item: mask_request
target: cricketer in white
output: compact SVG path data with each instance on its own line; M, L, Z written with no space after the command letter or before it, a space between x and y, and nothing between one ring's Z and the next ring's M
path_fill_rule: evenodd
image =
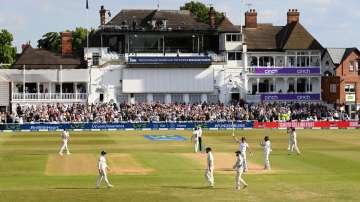
M295 129L296 128L290 128L290 131L288 128L289 140L289 144L288 148L289 154L293 152L295 150L298 155L300 155L301 154L298 147L297 142L297 135Z
M244 160L242 156L242 152L240 151L235 151L237 159L235 164L234 164L233 168L236 172L235 183L236 181L236 189L239 190L240 190L242 184L244 189L245 188L249 185L242 179L242 175L244 171Z
M103 151L102 150L101 155L99 158L98 164L98 168L99 176L96 183L96 188L99 188L103 178L106 183L108 188L114 187L111 185L107 177L107 170L111 170L110 169L107 164L105 156L107 152Z
M61 135L61 138L63 143L60 149L59 154L59 155L63 155L64 151L66 150L67 155L71 154L68 147L68 141L69 143L70 137L69 132L66 130L64 130Z
M208 183L210 187L214 187L214 158L211 151L212 151L212 149L208 147L207 149L206 147L207 159L207 166L205 170L205 177L208 182Z
M194 128L193 130L193 134L191 140L193 141L194 145L194 151L196 154L199 150L199 134L197 128Z
M261 142L260 145L263 146L264 150L264 169L267 170L271 170L269 157L271 150L272 152L271 148L271 144L270 140L268 136L265 136L264 141L265 142Z
M243 164L244 172L247 172L248 170L247 158L247 154L246 153L249 148L250 148L248 143L247 142L245 137L242 137L240 142L239 140L235 135L234 133L233 135L233 139L234 137L235 142L239 143L239 151L241 151L241 153L243 160ZM252 153L249 150L250 154Z

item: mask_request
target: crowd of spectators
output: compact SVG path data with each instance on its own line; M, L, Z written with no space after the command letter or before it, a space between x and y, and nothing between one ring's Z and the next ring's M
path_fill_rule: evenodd
M127 121L132 122L155 121L223 121L242 120L273 121L306 120L345 120L349 119L348 115L341 110L336 110L320 104L278 103L244 104L240 105L209 104L205 103L199 104L162 104L158 103L148 104L143 103L137 104L116 104L112 103L92 104L78 104L33 105L25 106L17 106L15 113L0 113L0 123L27 123L50 122L64 123L65 122L118 122Z

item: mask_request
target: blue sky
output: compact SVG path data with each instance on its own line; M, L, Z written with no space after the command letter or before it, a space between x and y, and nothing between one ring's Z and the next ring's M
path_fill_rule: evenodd
M256 9L258 13L258 21L265 23L272 23L276 25L284 25L286 22L286 13L289 8L297 8L301 13L301 22L320 42L324 47L360 47L360 14L359 10L360 4L360 0L250 0L246 0L246 4L251 4L251 6L239 3L242 0L204 0L200 2L207 4L213 4L217 10L223 11L234 23L239 24L241 19L243 19L243 12L250 7ZM87 16L85 8L85 4L86 0L0 0L0 29L7 29L14 34L15 39L14 43L18 48L25 42L30 40L33 46L37 46L37 40L41 38L42 34L51 31L62 31L68 29L72 29L78 26L95 27L99 26L99 16L98 12L100 5L104 5L114 15L122 9L152 9L156 8L157 0L89 0L90 9ZM177 9L187 1L185 0L160 0L160 9Z

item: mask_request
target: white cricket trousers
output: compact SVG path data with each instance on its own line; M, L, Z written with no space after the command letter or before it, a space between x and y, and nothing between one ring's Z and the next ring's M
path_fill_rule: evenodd
M211 169L206 169L205 172L205 177L209 185L210 186L214 186L214 174L213 176L214 172L214 168L209 168Z
M200 141L196 140L194 142L194 149L195 153L197 153L199 149L199 142Z
M247 186L247 183L242 179L243 169L242 167L240 168L236 171L235 183L236 181L236 189L240 189L241 185L245 186L243 185Z
M67 140L63 140L63 144L61 148L60 149L59 153L61 153L62 154L66 149L67 154L71 154L70 153L68 146L68 141Z
M297 141L290 141L290 144L289 151L292 152L295 150L299 155L300 153L299 149L297 145Z
M106 170L102 170L102 172L99 172L99 174L96 184L97 189L100 185L103 179L104 179L105 183L106 181L107 186L110 186L111 185L107 177L107 175Z
M248 171L247 158L247 156L245 152L243 153L241 153L243 160L243 170L244 172Z
M270 151L265 151L264 154L264 169L269 170L271 170L269 157L270 153Z

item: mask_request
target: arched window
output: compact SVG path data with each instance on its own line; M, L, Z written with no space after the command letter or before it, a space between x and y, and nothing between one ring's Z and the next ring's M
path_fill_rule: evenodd
M333 74L329 71L325 71L324 74L324 76L333 76Z

